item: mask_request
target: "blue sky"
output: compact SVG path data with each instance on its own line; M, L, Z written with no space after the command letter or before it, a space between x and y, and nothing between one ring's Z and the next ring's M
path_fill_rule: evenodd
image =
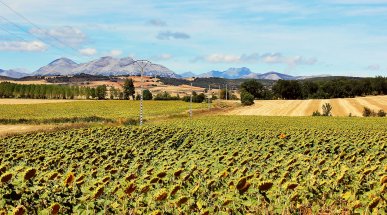
M231 67L248 67L254 72L261 73L275 71L292 75L317 75L321 74L363 76L387 75L387 0L311 0L307 1L295 0L291 1L275 0L245 0L241 1L229 0L167 0L163 1L149 0L136 1L124 0L105 1L99 0L17 0L0 0L33 22L37 27L21 18L0 2L0 69L24 68L33 71L60 57L68 57L79 63L105 56L124 57L130 56L139 59L149 59L156 63L163 64L177 73L189 72L202 73L212 70L225 70Z

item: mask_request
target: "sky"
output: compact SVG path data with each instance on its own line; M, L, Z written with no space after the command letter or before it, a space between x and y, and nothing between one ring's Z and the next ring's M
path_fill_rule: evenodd
M198 74L214 70L222 71L231 68L247 67L258 74L273 71L294 75L308 75L387 76L387 0L287 0L183 0L143 0L139 1L127 0L16 0L0 0L0 69L22 68L32 72L58 58L67 57L78 63L82 63L105 56L120 57L131 57L135 59L147 59L167 67L177 73L191 72Z

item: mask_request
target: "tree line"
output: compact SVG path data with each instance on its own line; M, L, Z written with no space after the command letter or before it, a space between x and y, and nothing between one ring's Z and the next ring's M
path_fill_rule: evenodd
M106 85L101 85L96 87L80 86L59 85L51 84L47 85L43 84L19 84L7 82L0 82L0 98L14 98L37 99L96 99L101 100L105 99L124 100L140 100L140 94L136 94L133 80L129 78L125 80L122 90L121 90L112 86L108 89ZM154 95L147 89L143 89L143 100L184 100L179 95L175 96L170 95L168 92L161 92ZM204 99L204 94L197 95L194 91L194 102L202 102Z
M300 81L296 80L278 80L271 88L263 86L261 83L255 80L249 80L241 84L240 90L241 94L241 100L243 104L248 105L253 104L254 99L262 100L279 99L319 99L342 98L350 98L358 96L377 95L387 95L387 77L378 76L374 78L367 78L355 79L343 78L328 80L319 80L315 81L311 80L304 80Z
M106 97L106 93L107 89L105 85L99 86L95 88L90 87L78 86L57 85L29 84L26 85L7 82L2 82L0 85L0 98L17 98L40 99L103 99Z

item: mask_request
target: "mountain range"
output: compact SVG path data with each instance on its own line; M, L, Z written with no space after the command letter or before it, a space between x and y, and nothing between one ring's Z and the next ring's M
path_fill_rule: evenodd
M293 76L280 73L276 72L269 72L261 74L252 72L249 68L243 67L241 68L229 68L228 70L222 71L215 71L215 70L205 73L197 75L194 74L190 72L181 74L181 76L186 78L189 77L216 77L230 79L254 79L275 80L299 80L311 78L316 77L323 77L321 76ZM322 76L326 76L328 75L324 75Z
M70 59L66 58L62 58L55 60L46 66L43 67L34 72L33 75L49 76L50 75L73 75L83 73L93 75L104 75L108 76L113 75L139 75L141 70L140 71L140 66L145 66L143 76L155 76L175 78L179 77L178 75L167 68L161 65L157 64L150 64L146 66L140 62L137 64L131 57L123 58L119 59L111 57L103 57L86 63L78 64Z
M121 75L140 75L140 67L145 65L141 63L137 64L134 59L128 57L124 58L103 57L86 63L79 64L68 58L60 58L53 61L47 65L30 74L27 73L18 69L14 70L0 70L0 76L5 76L13 78L19 78L27 76L41 76L70 75L81 74L81 73L93 75L118 76ZM240 68L233 68L223 71L214 70L209 72L197 75L197 74L190 72L179 74L175 73L163 65L157 64L150 64L144 67L144 76L155 76L171 78L177 78L200 77L204 78L209 77L214 77L230 79L255 79L278 80L280 79L285 80L297 80L311 78L317 76L292 76L276 72L270 72L262 74L253 72L248 68L244 67Z
M21 78L27 76L31 75L29 74L24 70L22 69L18 69L4 70L0 69L0 76L15 78Z

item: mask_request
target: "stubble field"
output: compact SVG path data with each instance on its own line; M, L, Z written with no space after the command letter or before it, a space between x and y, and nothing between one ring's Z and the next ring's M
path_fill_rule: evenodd
M350 113L353 116L362 116L363 107L367 107L373 110L377 111L381 110L387 111L387 96L370 96L368 97L347 98L329 99L303 100L256 100L254 105L245 107L241 107L230 111L226 114L231 115L251 115L274 116L311 116L314 111L319 110L321 113L321 108L323 104L327 103L331 104L333 108L332 112L333 116L349 116Z

